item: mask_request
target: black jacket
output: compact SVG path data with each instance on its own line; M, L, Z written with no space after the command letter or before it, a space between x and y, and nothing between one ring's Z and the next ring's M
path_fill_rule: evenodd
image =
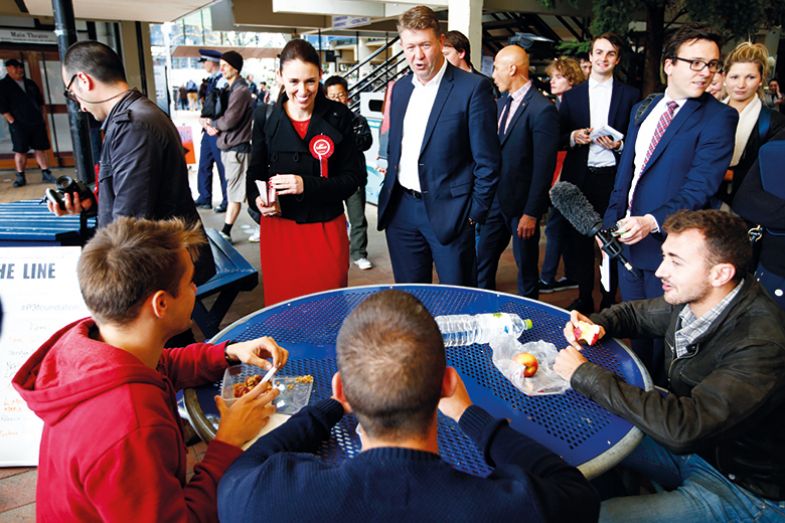
M182 218L189 223L201 223L193 201L188 183L187 167L178 131L168 117L152 102L136 90L131 90L114 106L104 123L105 135L100 164L99 187L98 227L106 226L120 216L132 216L158 220L174 217ZM207 281L216 271L209 243L201 249L194 279L197 285Z
M698 339L687 355L675 358L674 337L679 314L684 305L672 306L660 298L622 303L591 316L594 322L605 327L607 335L620 338L664 337L669 394L663 397L658 390L645 391L626 383L611 372L591 363L579 366L571 380L572 387L610 411L626 419L675 453L698 453L729 479L758 495L775 500L785 500L785 355L785 315L752 277L748 277L737 295L702 337Z
M496 194L502 211L507 218L518 218L524 214L539 219L547 208L548 202L548 192L554 171L559 135L559 125L558 114L554 105L550 102L531 85L519 106L507 124L505 135L501 139L501 165L499 181ZM500 114L509 95L505 95L497 101Z
M14 116L15 122L28 127L44 126L42 112L42 108L44 101L40 90L35 82L27 78L22 79L26 88L24 92L19 86L11 77L7 75L0 82L0 113L10 113Z
M366 183L366 173L362 156L356 145L353 130L354 116L348 108L319 94L317 98L306 136L304 140L299 137L283 108L285 97L271 109L267 118L268 105L260 105L255 111L252 144L252 153L247 178L246 176L248 205L257 211L255 200L259 193L254 180L266 180L277 174L296 174L303 178L304 190L302 194L280 196L281 216L299 223L313 223L329 221L343 213L343 201ZM328 161L328 179L320 176L320 162L309 153L309 145L312 138L320 133L329 136L335 145L335 151Z

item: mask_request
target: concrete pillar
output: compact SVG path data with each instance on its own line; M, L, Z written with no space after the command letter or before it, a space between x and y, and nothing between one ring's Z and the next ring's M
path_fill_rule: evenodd
M359 37L356 48L357 52L356 58L358 63L366 59L372 52L371 48L368 45L368 37ZM362 67L361 66L359 73L360 77L363 77L368 74L372 71L374 67L370 63Z
M155 102L155 86L153 70L153 59L151 49L149 23L141 23L139 29L141 40L138 36L136 22L128 21L121 21L120 30L122 50L122 57L128 83L142 92L146 92L148 97ZM144 76L142 72L142 61L144 65ZM140 48L143 55L140 61ZM142 85L144 77L146 88Z
M459 31L466 35L470 42L472 50L471 57L472 64L479 70L481 66L482 48L482 18L483 0L448 0L448 29Z

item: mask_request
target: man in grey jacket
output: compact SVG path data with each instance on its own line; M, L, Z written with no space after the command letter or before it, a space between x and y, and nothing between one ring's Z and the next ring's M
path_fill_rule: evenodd
M553 369L569 382L575 390L639 427L646 435L639 447L621 463L622 468L640 473L661 487L656 494L619 497L603 502L600 520L629 522L658 521L783 521L785 510L785 315L746 271L752 258L744 220L717 210L675 212L663 224L668 236L662 246L663 260L655 275L662 280L663 297L622 303L587 318L574 310L564 332L571 346L559 352ZM626 383L611 372L589 362L579 351L580 321L599 324L600 334L623 338L664 337L668 391L644 391Z
M252 132L253 98L246 82L240 74L243 66L243 57L235 51L228 51L220 57L220 71L229 85L229 98L224 114L204 128L210 136L218 136L217 145L221 152L221 159L224 165L227 185L227 206L224 226L220 233L222 237L231 242L231 230L240 212L242 203L245 199L245 179L251 148L250 144Z

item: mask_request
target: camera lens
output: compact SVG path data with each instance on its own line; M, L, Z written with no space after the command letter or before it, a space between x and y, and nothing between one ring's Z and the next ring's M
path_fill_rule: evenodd
M55 184L57 189L62 192L66 190L74 183L72 177L65 175L57 178Z

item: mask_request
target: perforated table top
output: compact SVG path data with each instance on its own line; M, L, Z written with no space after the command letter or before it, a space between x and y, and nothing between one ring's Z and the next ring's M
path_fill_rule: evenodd
M437 285L388 285L359 287L319 293L269 307L236 322L218 334L213 341L231 340L241 341L269 335L290 351L289 361L278 375L314 375L314 386L311 403L331 397L331 377L336 370L335 341L343 320L356 305L378 290L393 288L413 293L433 315L508 312L533 320L533 327L519 338L522 343L543 339L561 348L566 345L562 331L568 315L564 310L539 302L507 294L468 288ZM515 388L493 365L491 349L488 344L446 348L448 364L456 368L462 377L472 400L496 417L509 419L514 428L531 437L579 468L588 477L593 477L609 469L635 448L642 436L639 430L573 390L558 395L527 396ZM439 414L439 446L443 458L457 468L469 473L485 476L490 470L475 445L452 420ZM614 339L605 339L593 347L587 347L583 352L589 360L613 371L629 383L646 389L651 388L650 378L641 364L624 345ZM186 407L200 435L208 439L213 438L218 415L212 397L219 392L220 383L186 391ZM328 461L338 461L355 456L360 450L360 442L356 432L356 418L346 415L333 430L331 439L321 447L321 457Z

